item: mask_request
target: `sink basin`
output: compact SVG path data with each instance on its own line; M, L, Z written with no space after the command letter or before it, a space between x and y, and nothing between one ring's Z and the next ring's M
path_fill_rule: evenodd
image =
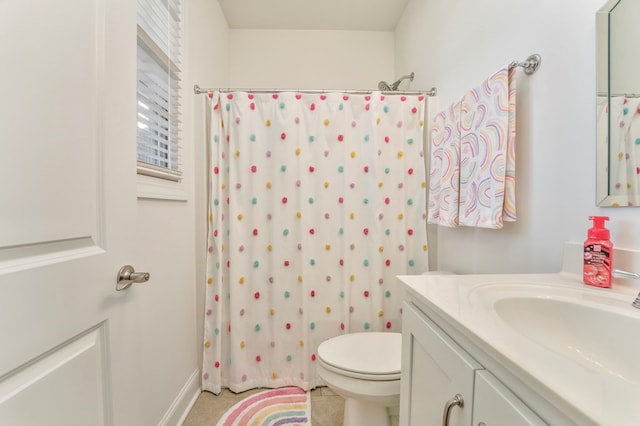
M523 294L501 294L499 290L493 302L493 308L497 316L518 333L551 351L574 360L590 371L610 375L631 383L640 384L640 340L638 333L640 329L640 310L629 307L630 301L609 298L604 294L585 298L585 293L549 287L544 292L536 291L528 292L526 288L521 289Z

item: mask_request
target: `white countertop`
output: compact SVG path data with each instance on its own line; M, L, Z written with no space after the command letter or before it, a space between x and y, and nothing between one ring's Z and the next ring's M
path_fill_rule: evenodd
M640 324L640 310L630 307L638 289L616 285L610 290L583 285L579 276L558 273L550 274L457 275L422 275L397 277L406 285L409 298L426 308L428 314L434 314L452 326L526 385L579 424L617 425L640 424L640 383L635 365L640 364L640 359L636 360L631 375L620 374L572 345L570 338L564 339L561 327L549 326L549 338L554 340L554 350L521 333L502 319L492 307L496 299L509 296L546 298L574 301L624 315L632 325ZM632 329L599 331L606 337L610 331L612 338L640 339L640 326ZM619 354L624 364L629 365L623 354ZM594 327L591 322L584 327Z

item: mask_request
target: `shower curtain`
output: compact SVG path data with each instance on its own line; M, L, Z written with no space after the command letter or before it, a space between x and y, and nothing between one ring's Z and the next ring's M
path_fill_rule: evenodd
M640 98L635 97L615 96L609 99L605 97L598 97L598 130L603 133L598 135L599 152L605 154L598 157L608 158L608 162L599 163L598 167L604 168L604 175L609 177L608 186L608 194L615 197L617 203L623 205L636 206L640 205Z
M369 95L341 93L307 94L284 92L264 94L236 92L209 94L208 109L210 124L210 185L203 377L203 388L218 394L224 386L236 392L258 387L297 386L306 390L322 384L315 371L317 345L326 339L343 333L376 331L400 331L402 290L394 276L427 271L426 188L423 146L425 96L384 95L377 91Z

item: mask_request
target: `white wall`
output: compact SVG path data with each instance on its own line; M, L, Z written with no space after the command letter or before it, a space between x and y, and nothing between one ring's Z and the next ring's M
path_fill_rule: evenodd
M140 310L137 315L141 333L137 338L140 343L141 379L140 387L144 393L141 412L146 424L158 424L167 409L171 407L183 387L187 384L197 368L196 348L194 344L196 330L194 308L195 301L193 283L195 275L193 233L193 201L184 201L139 200L137 233L138 249L138 259L135 264L136 269L151 272L151 280L132 290L138 292Z
M437 241L438 261L437 268L466 273L556 271L561 267L562 245L564 241L584 241L589 226L588 215L600 214L611 216L612 241L619 247L636 248L640 245L640 217L635 209L599 209L595 205L595 14L605 0L525 1L488 0L481 2L473 0L410 0L396 32L396 70L413 69L416 73L413 88L438 87L440 107L444 107L503 65L515 59L523 60L532 53L541 53L543 63L536 74L527 77L519 70L517 112L517 187L518 223L505 225L502 230L488 230L439 228Z
M137 240L139 244L139 257L135 265L137 269L151 271L152 279L146 286L140 319L143 332L139 337L143 348L139 358L145 360L141 374L145 395L142 399L145 424L176 424L194 395L200 391L200 381L204 279L204 258L206 214L205 200L204 95L194 95L192 85L227 84L227 26L217 2L208 0L191 0L185 3L185 11L182 68L182 120L183 124L181 160L183 168L183 183L177 188L184 192L184 200L172 201L153 199L138 199Z
M394 32L358 31L282 30L231 30L229 41L230 86L237 88L273 88L330 89L376 89L380 80L393 81L398 77L394 73ZM401 74L407 74L411 71L405 71Z

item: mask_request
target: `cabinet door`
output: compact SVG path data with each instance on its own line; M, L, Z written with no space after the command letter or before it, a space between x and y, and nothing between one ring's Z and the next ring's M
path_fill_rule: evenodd
M443 413L447 402L459 394L463 401L462 406L456 406L451 409L448 424L452 426L471 425L474 378L474 370L483 368L436 325L410 303L404 302L403 307L403 332L400 420L400 425L440 425L443 421Z
M472 425L503 426L546 425L542 420L521 401L507 388L490 373L485 370L476 371L476 382L474 394L474 408L473 421Z

